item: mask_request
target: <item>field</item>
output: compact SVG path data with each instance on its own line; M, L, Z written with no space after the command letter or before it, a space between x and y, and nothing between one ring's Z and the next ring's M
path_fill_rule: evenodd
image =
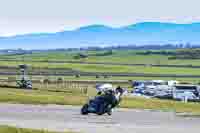
M32 68L38 71L43 68L44 69L51 71L50 68L61 69L65 69L71 71L71 70L80 72L84 72L97 73L97 72L104 73L127 73L150 74L155 74L162 75L160 74L169 75L191 75L189 77L185 77L167 76L166 78L162 77L149 77L143 76L137 77L131 76L127 77L125 76L121 76L109 77L109 80L131 80L138 79L138 80L151 79L164 79L169 80L167 79L176 80L187 81L195 83L199 83L198 78L191 77L192 75L200 76L200 68L180 67L160 67L150 66L150 64L159 65L175 65L196 66L200 65L200 59L191 60L193 59L181 60L176 59L174 60L169 60L167 55L159 55L155 54L145 55L139 55L135 53L140 52L144 51L138 51L132 50L124 51L114 50L112 55L101 56L97 56L97 55L106 51L97 51L77 52L79 51L73 52L53 52L37 53L21 55L0 55L0 66L4 66L8 67L9 66L16 67L20 64L28 64ZM62 76L67 80L108 80L103 77L98 78L98 79L94 76L84 76L79 78L75 78L75 76L66 75ZM80 53L83 53L89 55L87 58L76 59L73 57ZM128 64L147 64L143 66L138 66L122 65L123 63ZM89 63L94 63L92 64L84 64L80 62ZM96 63L108 63L106 64L94 64ZM3 69L0 71L9 71ZM75 61L73 62L70 63L69 61ZM4 75L3 77L9 77ZM111 63L116 63L114 65ZM54 62L51 61L58 61Z
M200 75L200 73L199 69L193 68L182 68L160 67L142 66L132 66L114 65L103 65L97 64L99 65L91 64L82 64L64 63L44 63L38 62L40 63L32 62L11 62L1 61L1 66L18 66L18 65L23 63L33 67L40 68L58 68L72 69L77 71L86 72L102 72L125 73L137 73L158 74L177 74L195 75Z
M83 54L90 55L86 58L77 59L73 58L80 52L53 52L22 55L18 55L0 56L0 66L12 67L16 67L20 64L27 64L37 72L41 70L46 71L53 71L51 68L56 68L54 72L61 71L59 68L63 69L62 71L73 70L83 72L90 72L95 73L99 72L106 73L132 73L155 74L163 74L186 75L195 75L200 76L200 68L180 67L155 67L149 66L149 64L162 65L200 65L200 60L168 60L168 56L160 55L137 55L135 50L131 50L127 51L113 51L112 55L100 56L99 55L103 54L96 51L89 51ZM79 77L67 75L46 76L41 74L42 75L30 75L30 78L34 81L33 86L35 90L21 90L12 88L10 87L15 86L15 82L10 82L9 79L18 79L17 75L0 75L1 83L0 102L7 102L29 104L47 104L82 105L90 97L95 95L95 85L98 83L103 83L108 82L113 83L115 87L118 85L132 90L130 80L149 80L153 79L174 80L186 81L192 83L198 84L200 81L198 78L190 77L178 77L174 76L168 77L148 77L142 76L138 77L130 76L129 77L123 76L108 77L82 76ZM129 98L125 97L120 107L133 108L150 109L173 110L177 112L185 112L200 113L200 108L199 104L193 103L184 104L184 103L172 101L153 99ZM148 65L142 66L136 66L113 64L108 63L120 63L137 64L139 63ZM1 69L0 72L9 71L7 72L16 71L15 69ZM62 83L57 83L58 78L63 78ZM47 78L49 83L42 83L40 82ZM75 61L75 63L67 63L61 61ZM84 64L80 62L89 62L94 64ZM109 64L97 64L103 62ZM56 63L50 61L60 61ZM5 88L6 85L10 85L6 88ZM81 82L79 83L72 83L74 82Z
M152 74L168 74L187 75L200 75L200 73L199 69L189 68L178 68L160 67L141 66L128 66L110 65L102 65L76 64L67 64L69 63L61 64L56 64L40 63L36 64L38 63L22 62L16 63L14 62L10 63L10 62L5 64L4 62L1 62L1 66L18 66L18 64L20 64L24 63L29 65L30 66L40 68L59 68L72 69L76 71L87 72L93 72L93 73L97 72L108 73L106 72L119 73L133 73Z
M0 126L0 133L57 133L55 132L50 132L43 130L36 130L30 129L18 128L7 126ZM71 132L65 132L68 133L73 133Z
M96 55L89 56L86 58L74 59L74 56L78 54L79 53L86 53L88 54L101 53L97 51L77 52L54 52L38 53L22 55L12 55L6 56L2 55L1 54L0 59L11 59L26 60L45 61L74 61L93 62L99 62L116 63L120 63L139 64L154 64L177 65L200 65L200 59L191 60L193 59L181 60L176 59L174 60L168 60L168 56L169 57L171 56L163 55L158 55L154 54L148 55L139 55L135 53L139 52L143 52L142 51L128 50L115 50L112 55L102 56L94 56Z

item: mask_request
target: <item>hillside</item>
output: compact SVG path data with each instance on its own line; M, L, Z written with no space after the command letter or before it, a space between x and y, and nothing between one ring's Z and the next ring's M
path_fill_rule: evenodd
M200 37L199 39L200 31L200 23L182 24L167 23L151 22L146 22L140 23L119 28L113 28L102 25L92 25L84 27L71 31L65 31L54 33L44 33L32 34L20 35L9 37L0 37L0 45L4 48L17 48L36 49L57 48L70 48L75 47L98 46L103 46L120 45L135 44L139 45L152 44L180 43L185 43L189 42L195 44L200 44Z

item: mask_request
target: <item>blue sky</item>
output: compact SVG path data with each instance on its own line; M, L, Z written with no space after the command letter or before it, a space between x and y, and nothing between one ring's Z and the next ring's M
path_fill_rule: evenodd
M77 28L81 26L93 24L102 24L114 27L118 27L135 23L139 22L150 21L168 22L183 23L200 22L200 7L199 9L200 1L198 0L0 0L0 36L8 36L12 35L21 34L40 32L55 32L63 30L71 30Z

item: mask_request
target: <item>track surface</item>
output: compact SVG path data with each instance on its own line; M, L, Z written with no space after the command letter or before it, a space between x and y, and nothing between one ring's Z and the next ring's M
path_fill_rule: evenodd
M77 75L84 76L104 76L121 77L165 77L188 78L200 78L200 75L182 74L162 74L140 73L116 72L87 72L70 69L62 68L33 68L29 70L29 75L36 76L73 76ZM0 66L0 75L12 75L14 76L19 75L18 68L16 67L10 67ZM166 67L168 67L167 65Z
M195 66L188 64L190 65L185 64L187 65L171 65L173 64L169 65L165 64L166 65L162 64L164 65L152 64L141 64L125 63L119 63L115 62L117 63L111 62L93 62L77 61L63 61L47 60L49 61L41 60L25 60L9 59L0 59L0 61L13 62L22 62L27 61L29 62L42 63L40 62L45 63L56 63L60 64L58 63L64 64L62 63L78 64L86 64L101 65L114 65L129 66L148 66L150 65L154 67L173 67L178 68L176 67L181 68L200 68L200 66L196 65ZM5 68L3 65L2 68ZM1 65L0 67L1 69ZM12 68L11 66L10 68Z
M8 104L0 104L0 125L6 125L15 126L29 128L42 129L46 129L54 131L66 131L67 129L79 132L86 133L147 133L188 133L199 132L200 128L199 123L200 125L200 118L184 117L177 116L172 112L166 112L138 110L116 109L112 116L108 116L106 115L102 116L98 116L91 114L87 116L81 116L79 112L80 107L65 106L51 105L46 106L32 105Z
M109 72L89 72L73 71L56 71L47 70L46 72L44 71L38 72L40 71L30 72L29 75L36 76L73 76L77 75L84 76L93 76L93 77L98 75L100 76L104 76L121 77L165 77L182 78L200 78L200 75L194 75L178 74L159 74L143 73L125 73ZM0 69L0 75L10 75L15 76L20 74L15 71L3 70Z

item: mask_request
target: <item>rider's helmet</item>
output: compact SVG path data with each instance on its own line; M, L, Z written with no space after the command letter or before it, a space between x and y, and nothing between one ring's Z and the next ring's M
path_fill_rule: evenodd
M97 85L96 87L97 91L99 94L104 93L110 92L114 91L112 84L100 84L102 85Z
M119 85L115 90L116 93L120 93L122 95L124 91L123 88L122 89Z

